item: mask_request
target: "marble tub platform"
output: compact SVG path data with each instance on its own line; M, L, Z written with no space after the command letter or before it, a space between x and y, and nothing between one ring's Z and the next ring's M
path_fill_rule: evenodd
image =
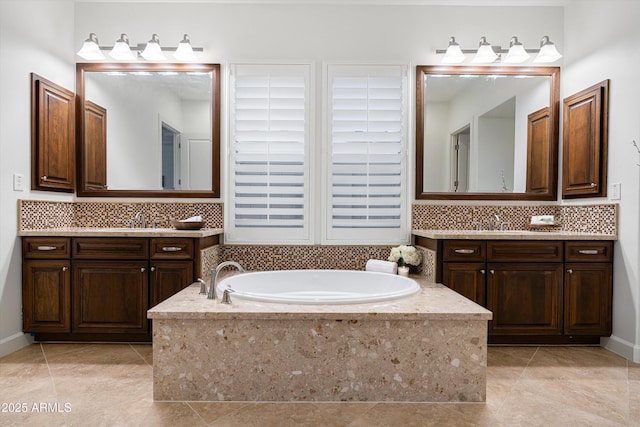
M404 299L380 303L339 305L297 305L254 302L233 298L233 305L224 305L200 295L198 286L190 286L152 309L147 313L153 324L153 353L154 399L158 401L404 401L427 402L484 402L486 398L487 327L491 312L443 286L419 280L421 293Z

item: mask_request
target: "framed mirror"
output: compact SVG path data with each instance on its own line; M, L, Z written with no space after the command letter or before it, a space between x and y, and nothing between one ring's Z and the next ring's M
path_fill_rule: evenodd
M81 197L161 197L220 198L220 64L127 63L77 63L76 68L76 102L77 168L77 195Z
M466 200L557 200L559 111L559 89L560 69L555 67L481 66L416 66L416 199Z

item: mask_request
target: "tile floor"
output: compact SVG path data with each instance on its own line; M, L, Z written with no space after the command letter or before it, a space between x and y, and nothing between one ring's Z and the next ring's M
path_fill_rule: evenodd
M599 347L490 347L488 353L487 404L380 403L370 402L351 403L183 402L152 402L152 350L150 345L108 344L34 344L0 359L0 426L41 426L261 426L502 426L640 426L640 366ZM15 412L23 407L26 412Z

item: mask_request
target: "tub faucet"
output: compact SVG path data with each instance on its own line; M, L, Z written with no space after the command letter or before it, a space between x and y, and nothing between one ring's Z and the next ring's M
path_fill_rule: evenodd
M240 272L244 272L243 267L238 263L234 261L224 261L217 266L212 272L211 278L211 282L207 296L207 299L217 299L216 284L217 286L217 277L220 271L225 267L229 266L233 266L237 268Z

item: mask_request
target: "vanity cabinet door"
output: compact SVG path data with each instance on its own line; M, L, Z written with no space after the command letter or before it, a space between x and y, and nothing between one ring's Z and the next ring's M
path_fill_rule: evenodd
M149 328L146 313L148 306L148 261L74 261L73 268L73 332L134 333L147 333Z
M71 327L70 314L70 260L50 260L30 259L23 261L23 332L70 332Z
M462 263L446 262L443 266L443 284L467 298L485 307L486 297L486 267L485 263Z
M567 263L565 267L564 284L565 302L564 307L564 329L566 334L577 335L587 335L610 336L612 331L612 315L611 311L612 301L612 267L610 263Z
M493 312L493 320L489 322L489 333L496 335L506 334L517 335L560 335L563 331L562 324L563 278L562 263L487 263L487 308Z
M151 289L150 302L150 308L158 304L188 286L193 282L193 262L189 261L152 261L150 269L151 271L151 280L150 285Z

